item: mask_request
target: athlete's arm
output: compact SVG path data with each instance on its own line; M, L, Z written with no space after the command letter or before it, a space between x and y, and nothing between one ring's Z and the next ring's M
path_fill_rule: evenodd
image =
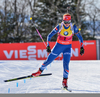
M79 32L79 31L75 25L73 26L74 28L74 32L78 38L80 42L80 47L81 45L80 50L80 54L83 55L84 53L83 40L83 39L80 33Z
M59 25L57 25L49 34L47 37L47 46L49 46L49 43L53 35L54 36L59 30Z
M80 33L79 32L79 31L75 25L73 26L75 35L77 36L80 42L81 47L83 47L83 39Z

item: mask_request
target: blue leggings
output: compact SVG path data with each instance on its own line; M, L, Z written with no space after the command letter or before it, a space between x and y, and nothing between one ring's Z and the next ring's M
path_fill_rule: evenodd
M63 45L58 43L57 42L52 50L52 52L51 52L46 60L45 62L44 60L44 62L40 68L42 70L44 70L46 67L48 65L56 58L58 57L60 53L63 53L63 78L68 78L69 70L69 64L71 56L71 44L69 45Z

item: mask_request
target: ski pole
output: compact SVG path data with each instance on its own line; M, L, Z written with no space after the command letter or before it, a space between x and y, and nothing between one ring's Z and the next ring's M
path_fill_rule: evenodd
M46 46L46 45L41 35L35 25L33 24L35 28L41 39L45 46ZM32 20L32 17L30 17L30 20Z
M36 27L35 28L39 35L42 40L42 42L44 43L45 47L46 45L41 35Z

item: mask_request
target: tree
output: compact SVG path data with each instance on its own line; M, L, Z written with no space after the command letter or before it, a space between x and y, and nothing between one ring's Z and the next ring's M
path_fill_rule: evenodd
M21 41L25 42L28 35L27 36L28 30L28 29L25 24L27 21L28 23L28 15L26 14L27 12L26 8L27 6L27 0L22 1L16 0L12 1L14 0L5 0L4 4L4 8L2 8L2 9L4 13L1 17L2 22L1 23L1 29L2 27L1 31L3 34L2 33L3 37L2 37L5 43L6 42L21 42Z
M4 0L3 4L4 2L4 7L1 7L2 10L1 11L0 17L1 15L0 20L1 20L0 25L0 33L1 33L0 37L0 41L3 42L7 42L8 34L10 33L9 22L10 22L8 18L9 18L8 9L8 5L9 1L5 0ZM3 12L3 10L4 10L4 11Z
M90 31L89 35L90 33L91 37L93 37L92 40L94 38L95 40L96 36L100 35L98 32L100 31L99 27L100 29L100 19L99 21L100 13L100 8L96 6L95 1L96 0L91 0L93 1L88 4L88 8L86 12L87 15L89 19L88 22L88 27L90 28L88 28Z

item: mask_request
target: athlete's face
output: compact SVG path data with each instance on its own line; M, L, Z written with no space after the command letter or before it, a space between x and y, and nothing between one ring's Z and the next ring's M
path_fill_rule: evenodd
M71 20L67 21L63 21L64 25L67 27L70 25L71 21Z

